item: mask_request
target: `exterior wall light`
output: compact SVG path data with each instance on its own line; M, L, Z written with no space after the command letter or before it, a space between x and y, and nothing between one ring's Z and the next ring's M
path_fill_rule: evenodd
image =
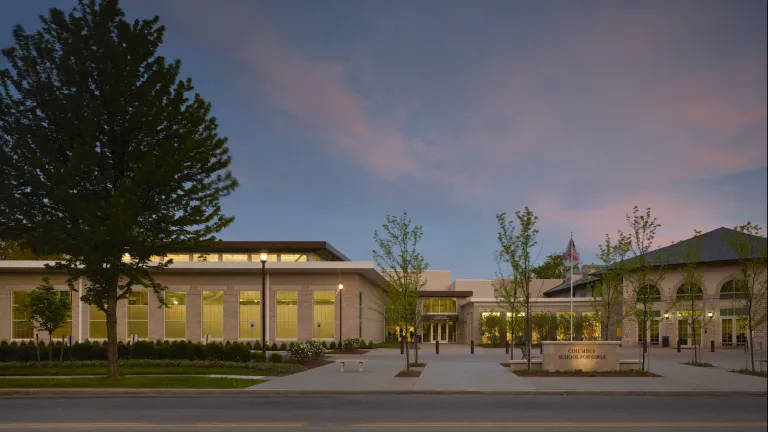
M707 314L708 318L712 319L714 314L713 311L709 311Z
M668 320L669 320L670 316L671 315L667 312L664 313L664 318Z

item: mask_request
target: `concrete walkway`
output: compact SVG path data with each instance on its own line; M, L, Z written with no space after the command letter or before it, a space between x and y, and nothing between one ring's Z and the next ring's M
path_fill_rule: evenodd
M442 345L440 354L434 353L434 345L425 344L419 354L419 361L427 364L418 378L402 378L394 376L405 367L405 358L395 349L375 349L360 357L366 360L364 372L358 372L356 367L347 367L345 372L341 374L338 364L332 364L285 377L275 377L269 382L253 386L247 389L263 391L310 391L349 392L372 391L454 392L523 392L530 391L555 392L559 391L594 392L694 392L699 391L766 392L767 379L733 373L723 368L702 368L679 364L688 360L688 355L671 350L652 350L651 371L663 377L615 377L598 378L576 377L520 377L499 364L510 359L503 348L475 348L475 355L470 354L467 345ZM735 352L720 353L722 363L732 364L743 360L743 353ZM638 350L633 347L622 349L622 359L638 358ZM353 358L357 356L334 355L330 358ZM515 354L516 359L522 358L518 349ZM534 357L541 355L534 349Z

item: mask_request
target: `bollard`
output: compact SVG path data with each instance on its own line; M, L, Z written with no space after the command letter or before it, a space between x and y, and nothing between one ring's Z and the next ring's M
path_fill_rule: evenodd
M402 338L400 341L400 354L403 355L404 353L404 341Z
M435 350L436 354L439 354L439 350L440 342L441 341L437 340L435 342Z
M471 349L471 354L474 354L474 340L472 340L470 345Z
M711 342L711 352L715 352L715 343L713 339Z
M677 352L680 353L681 351L681 344L682 340L680 339L678 339L677 344Z
M505 340L505 353L508 354L509 354L510 347L509 340Z

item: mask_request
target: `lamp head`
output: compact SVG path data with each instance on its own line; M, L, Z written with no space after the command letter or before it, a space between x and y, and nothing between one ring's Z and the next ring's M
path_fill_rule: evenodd
M712 318L713 316L714 315L712 311L709 311L707 314L709 318Z
M667 312L664 313L664 318L667 319L669 319L669 313Z
M259 254L259 261L262 263L266 263L268 260L268 254L267 250L263 249L262 249Z
M345 289L344 288L343 282L342 284L341 281L338 285L338 289L341 290Z

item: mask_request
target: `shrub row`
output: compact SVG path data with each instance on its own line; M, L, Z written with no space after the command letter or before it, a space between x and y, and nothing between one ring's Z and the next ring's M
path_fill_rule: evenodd
M237 342L211 342L206 344L183 341L139 341L133 344L118 342L118 359L159 359L182 360L217 360L241 362L255 361L264 361L259 342L255 342L252 354L249 343ZM53 350L53 360L57 362L61 358L62 342L47 343L41 340L37 346L34 342L15 342L0 341L0 362L18 361L25 362L38 360L38 348L41 360L48 360L49 350ZM63 346L63 360L68 361L107 360L107 342L85 341L71 346ZM297 342L274 344L268 347L270 351L288 351L294 359L293 352L300 357L305 357L299 351L308 350L307 358L319 358L329 349L337 349L336 342L312 342ZM359 349L374 348L373 341L366 342L359 338L350 338L342 341L339 345L346 351L353 351ZM282 362L282 354L274 353L268 358L272 362ZM322 348L322 354L316 354Z
M195 343L184 341L159 341L155 342L145 341L139 341L134 344L118 342L118 359L158 359L181 360L201 360L245 362L251 361L250 345L238 342L228 342L224 343L212 342L207 344ZM4 341L0 343L0 362L18 361L22 362L37 361L39 348L41 360L47 360L49 351L53 349L53 360L58 361L61 355L62 343L58 342L51 344L40 342L38 347L34 342L16 342L8 343ZM64 351L64 361L107 360L107 342L85 342L63 347Z
M282 363L278 361L270 363L258 362L242 363L238 362L211 360L138 360L126 359L119 362L121 367L129 368L134 367L183 368L188 367L212 369L216 368L233 369L244 369L282 374L289 374L301 371L303 367L294 363ZM80 368L91 367L106 368L108 362L100 360L89 360L87 361L71 361L60 363L55 363L50 367L47 362L23 362L13 361L0 363L0 376L4 370L20 368ZM280 356L279 352L272 354L276 355Z

